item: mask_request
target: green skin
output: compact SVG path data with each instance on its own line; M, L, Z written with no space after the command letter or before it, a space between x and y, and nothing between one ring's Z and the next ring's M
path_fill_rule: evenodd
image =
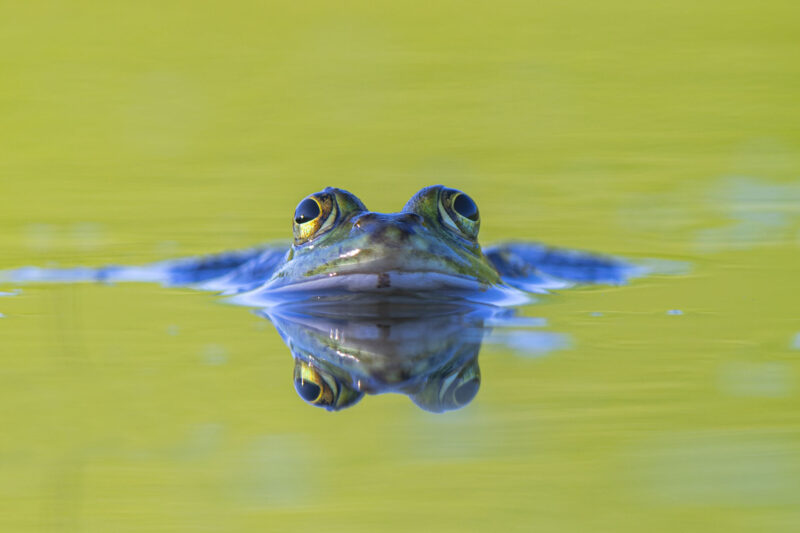
M306 242L295 241L287 255L286 260L273 274L267 286L271 288L286 286L307 280L352 274L377 274L376 288L391 289L391 275L395 273L436 274L472 281L483 287L501 284L501 279L497 271L483 254L476 239L479 222L464 218L453 209L449 200L459 195L457 191L439 185L424 188L411 198L400 213L384 214L370 212L358 198L346 191L330 187L318 194L331 196L335 205L334 220L310 236ZM300 230L295 223L295 236Z

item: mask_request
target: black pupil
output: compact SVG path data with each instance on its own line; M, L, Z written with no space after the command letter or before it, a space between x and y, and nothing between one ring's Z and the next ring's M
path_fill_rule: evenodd
M479 380L473 378L473 379L459 386L455 392L455 398L459 405L465 405L471 401L477 393L480 385Z
M457 196L453 203L453 209L461 216L474 221L478 221L478 208L472 199L468 196L462 193Z
M320 208L316 201L310 198L306 198L298 206L295 212L294 219L297 224L301 224L313 220L319 216L320 212Z
M311 382L299 380L295 381L295 386L298 393L306 402L313 403L319 396L321 390L319 386Z

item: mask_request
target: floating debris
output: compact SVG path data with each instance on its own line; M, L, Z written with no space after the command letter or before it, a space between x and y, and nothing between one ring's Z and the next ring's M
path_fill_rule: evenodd
M671 309L666 312L667 315L682 315L685 313L681 310L677 309Z

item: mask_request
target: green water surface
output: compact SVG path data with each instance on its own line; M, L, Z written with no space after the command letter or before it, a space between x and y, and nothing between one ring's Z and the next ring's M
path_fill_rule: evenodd
M352 409L334 414L305 405L292 390L292 358L271 325L243 308L221 304L213 295L146 285L36 285L0 300L0 531L305 531L792 532L800 528L800 55L797 1L299 2L3 2L0 21L0 266L132 264L289 238L293 208L303 196L331 184L354 191L374 211L396 211L420 187L438 182L467 191L481 208L483 243L520 238L629 256L691 262L689 274L646 278L625 287L572 289L547 296L521 313L548 319L546 330L569 335L571 347L536 357L490 343L481 352L483 386L473 404L441 416L423 412L399 394L368 397Z

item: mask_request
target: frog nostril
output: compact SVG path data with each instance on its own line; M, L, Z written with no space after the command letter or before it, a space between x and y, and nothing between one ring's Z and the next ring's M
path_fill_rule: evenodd
M353 228L358 231L365 232L377 235L389 234L399 237L406 236L415 233L417 227L422 226L422 217L413 213L386 214L366 213L355 218L353 222Z

